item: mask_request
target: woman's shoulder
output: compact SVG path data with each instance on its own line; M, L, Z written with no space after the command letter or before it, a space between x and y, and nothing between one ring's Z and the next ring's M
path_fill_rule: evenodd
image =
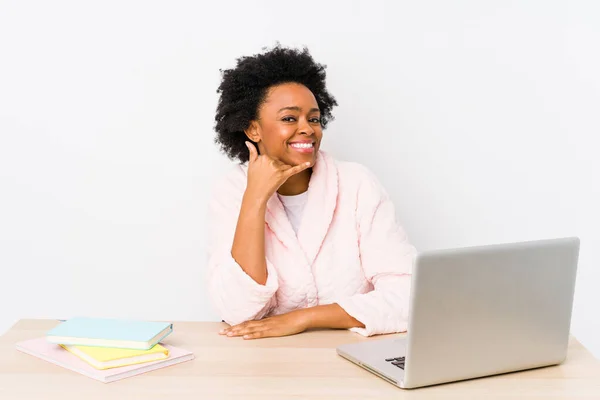
M213 181L211 188L212 197L221 197L226 194L233 194L235 195L244 192L247 182L247 164L235 164L222 173L218 174Z
M366 187L379 187L379 182L376 176L372 171L372 170L363 164L357 162L340 160L331 158L334 160L338 174L339 181L347 186L353 186L357 188Z
M357 209L370 210L382 201L388 197L388 193L381 183L374 172L367 166L359 162L335 160L336 168L338 172L338 189L341 195L340 199L350 200L356 203Z
M370 169L363 164L357 162L336 160L336 164L338 169L338 174L346 176L354 176L359 179L365 179L370 178L373 174Z

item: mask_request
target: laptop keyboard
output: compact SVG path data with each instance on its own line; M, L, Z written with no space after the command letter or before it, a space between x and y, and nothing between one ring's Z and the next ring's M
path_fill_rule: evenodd
M399 368L404 369L405 363L405 357L395 357L393 358L388 358L384 360L387 362L391 362L391 364L396 366Z

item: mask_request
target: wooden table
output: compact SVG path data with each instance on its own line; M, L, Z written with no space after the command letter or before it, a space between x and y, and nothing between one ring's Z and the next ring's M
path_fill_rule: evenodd
M15 350L15 342L42 336L59 322L51 320L21 320L0 338L0 399L90 400L97 399L234 399L238 400L266 399L442 399L600 399L600 363L575 339L571 338L567 361L559 366L545 368L412 390L402 390L343 359L336 354L335 348L338 344L368 340L378 340L383 337L364 338L348 331L313 331L294 336L248 341L220 336L216 333L226 324L209 322L175 322L174 333L164 342L192 350L196 356L195 360L108 384L99 382Z

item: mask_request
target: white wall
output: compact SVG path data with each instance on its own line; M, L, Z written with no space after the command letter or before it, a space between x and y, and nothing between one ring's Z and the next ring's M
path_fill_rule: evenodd
M600 352L600 328L596 308L599 304L600 218L599 149L600 69L600 8L597 2L508 1L368 1L292 2L288 7L276 1L248 2L132 2L0 2L0 265L2 269L0 332L20 318L38 317L61 318L78 314L180 320L215 320L204 291L204 221L208 185L231 164L213 145L213 119L220 68L232 67L237 56L254 53L278 40L285 45L307 45L317 60L328 65L329 88L339 101L335 120L326 132L324 148L341 158L361 161L377 173L396 201L400 220L419 250L574 235L581 236L582 244L572 329L575 335L598 356Z

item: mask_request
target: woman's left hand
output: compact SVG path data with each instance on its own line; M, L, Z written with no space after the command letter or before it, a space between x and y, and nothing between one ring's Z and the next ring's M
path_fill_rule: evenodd
M308 329L308 321L305 313L301 310L297 310L284 314L266 318L261 320L252 320L220 330L219 334L233 337L241 336L245 339L250 339L285 336L300 333Z

